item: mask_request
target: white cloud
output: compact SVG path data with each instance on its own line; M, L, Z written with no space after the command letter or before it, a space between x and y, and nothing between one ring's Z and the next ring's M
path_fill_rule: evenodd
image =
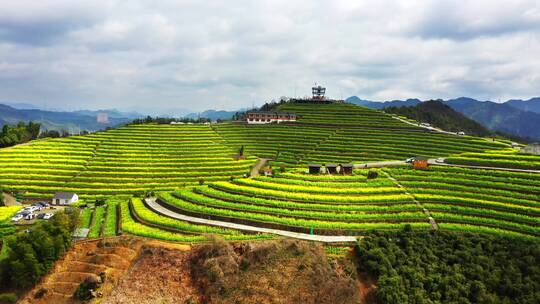
M0 1L0 100L22 101L51 106L78 108L119 107L189 108L196 110L220 107L231 109L257 104L284 95L306 95L312 82L324 83L333 97L356 95L366 99L429 98L446 98L464 95L484 99L525 98L540 94L540 5L536 0L499 1L308 1L161 1L157 5L147 1Z

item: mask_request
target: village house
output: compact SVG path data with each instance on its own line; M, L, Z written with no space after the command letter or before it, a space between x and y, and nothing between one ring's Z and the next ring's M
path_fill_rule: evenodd
M78 195L74 193L62 192L57 192L53 198L52 200L52 204L55 205L69 205L74 203L78 201Z
M246 116L248 124L262 124L286 122L292 122L296 121L296 114L288 112L280 112L258 111L250 111L246 113Z

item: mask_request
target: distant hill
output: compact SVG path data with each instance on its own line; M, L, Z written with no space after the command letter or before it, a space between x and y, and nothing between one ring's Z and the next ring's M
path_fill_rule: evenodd
M502 132L512 136L515 136L534 141L540 140L540 98L532 98L528 100L510 100L504 103L497 103L489 101L481 101L471 98L466 97L454 98L443 102L456 111L479 123L489 130ZM398 100L381 102L377 102L361 99L355 96L353 96L347 99L348 102L375 109L384 109L389 107L412 106L422 103L419 99Z
M489 129L503 132L522 137L529 138L536 140L540 140L540 113L524 111L504 103L496 103L488 101L480 101L470 98L462 97L444 102L455 110L480 123Z
M526 111L538 113L540 113L540 97L535 97L537 98L532 98L528 100L510 100L506 102L505 103L505 104L521 110Z
M213 110L207 110L200 113L191 113L186 115L185 118L189 118L196 119L200 117L201 118L206 118L210 119L214 121L219 119L223 120L227 120L232 119L233 115L238 112L242 112L246 110L244 109L240 109L236 111Z
M418 99L396 100L380 102L365 100L361 99L356 96L353 96L346 99L346 102L352 103L358 105L363 106L374 109L383 109L387 107L415 106L423 101Z
M88 111L66 112L47 111L36 109L17 109L11 106L0 104L0 125L7 124L14 124L20 121L28 122L32 121L41 123L42 129L53 130L65 130L72 133L76 132L80 129L83 130L94 131L103 129L131 121L134 117L126 114L124 118L118 111L115 112L110 110L105 112L111 113L108 124L97 123L96 116L99 111Z
M433 100L420 103L414 106L390 107L385 108L385 112L401 115L418 121L427 123L445 130L456 132L462 131L467 134L481 136L486 136L492 133L492 132L477 122L468 118L464 115L456 111L441 101Z

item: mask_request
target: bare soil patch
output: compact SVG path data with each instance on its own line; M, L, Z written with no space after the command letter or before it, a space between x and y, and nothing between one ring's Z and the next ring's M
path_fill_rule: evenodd
M143 242L139 239L127 237L100 240L84 241L74 244L73 248L60 260L56 263L54 269L36 286L19 303L80 303L72 297L74 292L83 281L89 277L96 276L104 272L106 280L101 292L105 293L115 285L122 274L128 270L132 262L138 255ZM42 297L38 296L42 292Z
M194 287L191 279L189 261L189 252L176 249L158 248L145 246L142 251L141 255L134 264L132 268L121 278L117 286L112 292L102 303L111 304L130 303L191 303L200 303L201 299L197 288Z
M337 269L329 260L320 244L288 239L278 241L256 242L234 245L216 239L212 244L199 247L194 250L190 263L192 268L192 275L203 296L203 303L257 303L264 304L269 303L336 304L361 303L360 295L355 278L355 267L350 267Z

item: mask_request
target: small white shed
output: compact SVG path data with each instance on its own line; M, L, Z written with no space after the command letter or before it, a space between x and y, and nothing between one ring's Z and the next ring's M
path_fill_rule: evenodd
M52 201L52 205L69 205L78 201L78 195L74 193L64 192L57 192L53 198Z

